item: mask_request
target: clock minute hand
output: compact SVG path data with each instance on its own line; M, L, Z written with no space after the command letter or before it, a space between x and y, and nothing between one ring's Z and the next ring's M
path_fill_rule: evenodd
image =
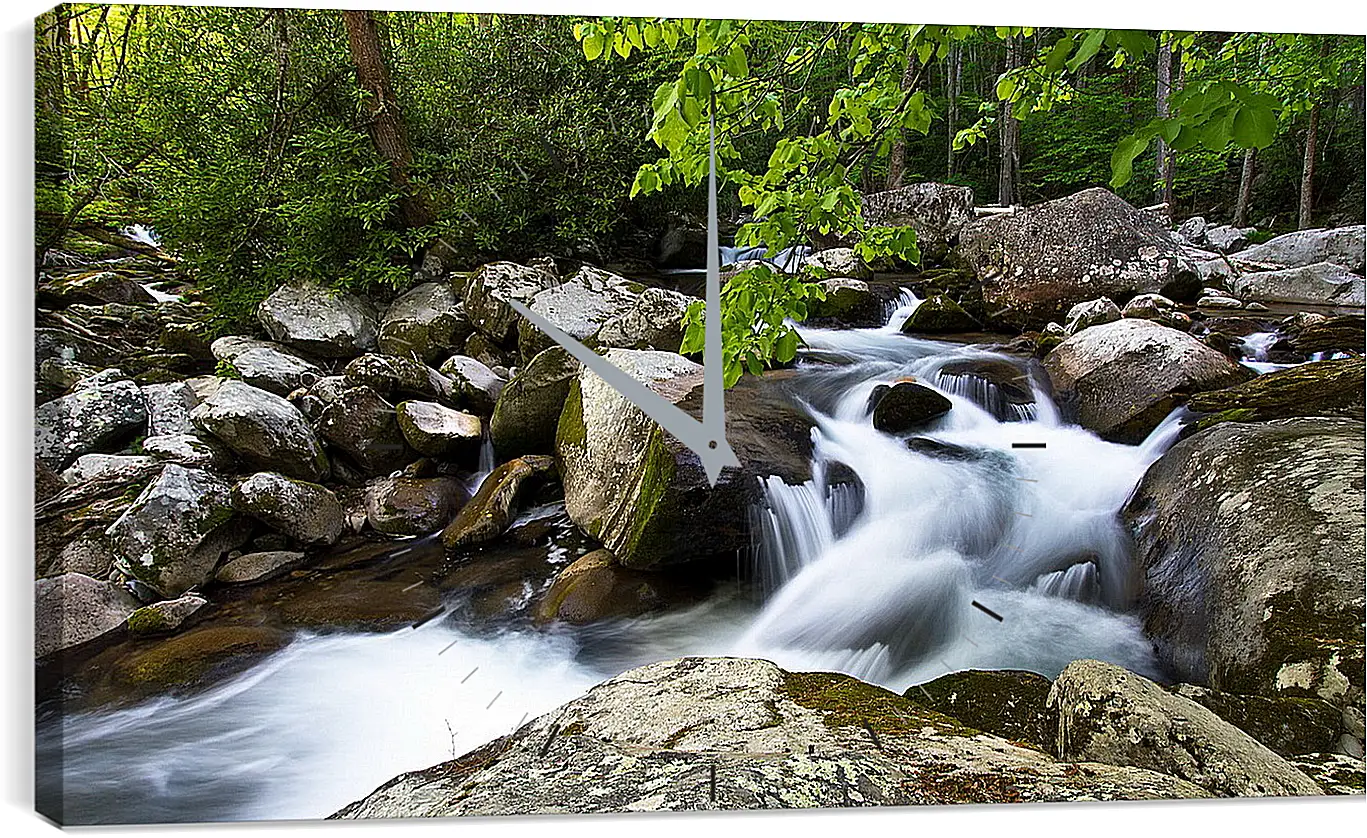
M649 417L695 452L702 462L711 484L715 485L723 466L739 467L740 463L723 435L711 433L707 425L697 420L561 330L543 317L516 300L507 299L509 305L645 413ZM706 402L712 386L704 374L704 415L706 419Z

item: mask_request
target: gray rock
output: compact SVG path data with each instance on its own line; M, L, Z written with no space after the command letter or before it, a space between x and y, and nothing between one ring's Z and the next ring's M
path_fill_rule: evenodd
M159 384L146 385L141 388L147 409L147 437L158 436L192 434L196 431L189 414L199 404L199 398L188 384L182 381Z
M329 545L337 541L344 527L344 510L334 493L319 484L292 479L279 473L260 472L245 479L233 489L232 496L235 508L299 543Z
M122 479L133 480L138 478L159 462L157 458L151 456L129 455L86 454L78 458L74 464L61 473L62 480L69 484L81 483L98 479Z
M371 527L379 532L392 535L426 535L446 526L466 499L465 489L458 483L448 478L385 477L372 481L366 486L365 499L367 519Z
M596 335L605 323L624 314L633 307L643 286L611 273L587 265L563 283L536 293L528 307L581 343L592 346L597 344ZM553 340L528 320L519 318L517 326L518 346L523 357L528 359L554 344Z
M349 358L375 348L377 337L376 313L369 303L350 293L334 294L321 286L309 283L292 283L281 286L259 305L257 313L260 322L272 339L308 353L327 358Z
M872 414L872 421L875 428L888 434L902 434L925 425L949 412L953 406L950 400L932 388L914 382L900 381L877 395Z
M868 322L872 317L882 313L883 304L873 293L868 283L863 280L845 277L834 277L816 282L825 294L824 299L810 301L808 314L812 318L832 318L852 320L859 323Z
M528 306L538 293L560 284L557 276L543 269L522 266L509 262L498 262L481 266L469 276L464 289L464 305L467 317L475 329L487 336L496 344L510 348L516 339L517 325L521 319L505 301L512 298Z
M1197 304L1198 308L1231 309L1238 309L1243 307L1243 303L1239 299L1216 293L1209 293L1210 289L1205 289L1209 292L1199 298Z
M1367 246L1367 228L1361 225L1328 229L1301 230L1276 237L1262 244L1244 249L1230 260L1242 271L1274 271L1289 268L1304 267L1323 262L1333 263L1359 275L1364 273L1364 250Z
M476 359L462 355L455 355L445 361L439 371L451 380L456 389L467 404L481 415L487 415L492 412L498 398L507 382L486 365Z
M814 268L825 273L828 277L836 277L858 279L866 279L872 276L872 272L857 255L853 248L841 247L822 250L807 256L803 261L804 267Z
M239 336L227 336L215 340L210 346L215 359L228 362L236 369L245 383L282 396L287 395L300 387L309 386L324 374L320 368L277 344Z
M40 579L34 583L35 657L41 659L88 644L115 639L121 632L128 617L138 605L137 600L120 588L79 573L65 573L59 576Z
M401 775L335 815L342 818L780 808L1195 797L1208 795L1192 783L1148 771L1089 763L1061 763L1040 752L968 728L893 693L840 674L787 673L770 662L736 658L687 658L657 663L625 672L501 739L437 768Z
M1151 215L1141 212L1107 190L1096 188L1009 214L996 215L977 220L963 229L958 252L982 283L983 300L990 319L1020 328L1039 328L1052 319L1059 319L1074 304L1102 296L1123 300L1137 293L1158 292L1178 301L1192 300L1200 287L1197 269L1176 238Z
M469 336L472 328L464 313L464 307L456 291L449 282L429 282L414 287L395 300L380 322L378 342L380 350L386 354L415 358L426 363L432 363L449 354Z
M468 453L478 448L482 437L482 423L478 416L451 409L437 403L418 401L404 401L397 406L397 420L404 437L412 449L425 456L439 458L449 458Z
M99 372L97 368L72 359L55 357L41 360L36 371L36 381L39 404L68 393L77 382Z
M191 413L194 424L228 447L250 467L275 470L306 480L320 480L328 474L328 460L320 442L303 416L294 406L281 397L238 381L226 380Z
M1094 326L1117 321L1122 317L1121 311L1112 300L1106 297L1102 297L1097 299L1079 303L1069 310L1064 326L1066 335L1072 335L1084 329ZM1145 295L1150 296L1162 296L1160 295Z
M165 596L174 597L209 580L222 557L248 537L249 532L235 521L229 484L211 473L168 463L157 479L147 486L137 499L106 531L119 565L127 573Z
M1268 302L1285 302L1307 304L1351 306L1362 307L1364 303L1364 278L1328 261L1309 265L1279 270L1244 274L1233 281L1232 290L1242 298Z
M918 246L924 263L936 263L943 259L959 239L961 232L974 218L974 194L970 188L931 182L907 185L898 189L864 195L861 212L870 228L910 226L916 230Z
M1208 245L1221 254L1233 254L1243 250L1248 246L1248 236L1255 231L1254 228L1237 228L1227 225L1223 225L1207 229L1205 236Z
M221 445L202 438L196 435L188 434L150 436L143 440L142 449L147 454L163 460L191 467L214 470L225 470L232 465L233 455Z
M62 547L56 562L41 572L40 576L51 576L73 572L99 579L107 579L112 568L114 559L108 540L100 528L93 528L87 530Z
M361 384L369 387L384 399L392 399L397 396L411 396L434 399L450 404L459 394L454 384L442 374L421 362L413 359L390 355L366 354L351 361L344 369L344 376L352 385ZM324 399L329 402L334 401L336 397L335 393Z
M1163 663L1184 680L1233 693L1317 697L1340 703L1362 701L1364 578L1364 425L1351 419L1299 418L1254 424L1221 423L1176 444L1148 470L1122 512L1135 542L1135 565L1140 575L1138 611Z
M214 577L216 582L223 584L247 584L264 582L282 575L303 563L305 556L303 552L285 551L268 551L245 554L227 562L220 567Z
M147 418L145 402L140 388L131 381L118 381L101 386L81 389L38 406L35 411L34 454L53 470L63 469L82 454L92 453L132 436L144 428Z
M136 609L128 618L127 623L130 633L137 635L148 635L169 632L177 630L196 614L202 611L209 603L207 599L194 594L186 594L178 598L158 602Z
M1068 665L1054 682L1047 704L1059 714L1057 744L1059 758L1142 768L1181 778L1222 796L1320 795L1322 790L1314 781L1245 733L1189 699L1167 692L1151 681L1115 665L1092 660L1078 660Z
M335 400L325 406L318 420L318 432L330 444L346 454L358 467L371 474L386 473L403 466L412 458L398 423L395 408L367 386L355 386L342 391Z
M81 378L72 387L72 392L90 389L97 389L112 384L130 380L130 376L120 369L116 368L109 368Z
M108 303L143 305L155 303L155 298L143 286L116 271L104 270L50 278L37 287L38 298L44 305L60 307L76 304L100 305Z
M1191 325L1191 318L1179 310L1173 301L1158 294L1141 294L1131 299L1122 310L1122 316L1150 320L1180 331L1187 331Z
M1177 234L1190 243L1197 246L1204 246L1207 242L1207 235L1208 225L1206 219L1200 216L1193 216L1184 221L1177 229Z
M627 309L605 321L596 338L599 346L639 349L651 349L674 352L678 350L683 338L682 318L688 306L697 299L670 289L648 287L641 292Z
M1310 753L1296 756L1290 759L1291 764L1315 780L1326 794L1362 796L1364 790L1364 760L1360 757L1352 757L1335 753Z
M1064 341L1047 355L1043 363L1066 416L1074 417L1078 423L1109 440L1135 443L1145 438L1170 412L1194 392L1224 388L1254 377L1252 372L1189 335L1144 319L1126 318L1086 329Z
M497 454L504 459L529 453L553 453L555 434L572 382L580 373L581 365L561 347L556 346L539 353L501 390L490 420L491 441Z

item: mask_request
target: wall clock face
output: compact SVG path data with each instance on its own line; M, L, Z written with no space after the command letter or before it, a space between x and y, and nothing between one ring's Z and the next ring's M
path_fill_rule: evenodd
M1136 30L62 3L35 27L35 626L37 810L61 824L161 823L1340 795L1363 793L1364 479L1363 38L1354 35L1188 32L1176 21Z

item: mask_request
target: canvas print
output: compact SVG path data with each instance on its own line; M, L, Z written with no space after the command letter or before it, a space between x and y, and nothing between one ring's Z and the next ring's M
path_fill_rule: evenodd
M62 825L1357 795L1364 794L1364 43L1362 35L1044 27L62 3L35 20L35 620L37 809Z

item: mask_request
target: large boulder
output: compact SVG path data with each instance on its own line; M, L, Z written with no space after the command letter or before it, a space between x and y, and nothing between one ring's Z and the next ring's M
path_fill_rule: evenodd
M507 382L505 378L492 370L488 365L472 357L461 355L454 355L441 364L440 372L450 380L464 402L482 415L487 415L493 411L497 400Z
M215 568L226 553L246 540L250 533L234 515L230 485L221 478L205 471L168 463L157 479L147 486L134 502L106 531L120 568L166 597L175 597L211 579Z
M397 406L397 420L404 438L413 449L424 456L439 458L450 458L470 452L478 448L482 438L482 423L479 417L431 402L417 401L404 401Z
M345 525L345 511L332 491L319 484L293 479L276 472L260 472L250 476L234 487L232 495L235 508L294 540L303 544L329 545L337 541Z
M749 544L748 510L760 493L759 477L774 475L794 484L810 478L811 421L789 398L782 383L786 372L746 377L726 393L727 438L743 467L724 470L716 486L711 486L697 456L591 371L584 369L572 385L557 427L556 451L561 464L567 510L574 523L613 552L624 566L641 568L678 563L730 553ZM608 360L696 418L702 415L703 367L673 353L609 349Z
M345 389L323 409L318 421L318 433L365 472L371 474L387 473L403 466L412 459L406 441L398 423L396 409L368 386L356 386Z
M457 292L449 282L429 282L414 287L395 300L384 315L379 327L378 344L381 351L390 355L413 357L426 363L436 362L462 344L469 335L472 328L464 313L464 307Z
M596 345L596 335L608 320L621 316L631 309L642 289L641 285L603 270L586 266L563 283L536 293L528 307L574 339L587 345ZM517 329L519 349L523 357L529 359L555 343L552 339L528 320L519 318Z
M1188 780L1218 796L1320 795L1322 791L1314 781L1256 740L1190 699L1168 692L1151 681L1115 665L1093 660L1078 660L1068 665L1055 681L1048 698L1049 706L1058 713L1057 752L1061 758L1143 768Z
M34 417L34 454L53 470L62 470L82 454L92 453L132 437L146 426L147 416L145 401L141 389L132 381L116 381L99 386L77 389L69 395L38 405Z
M343 370L344 377L353 383L367 386L384 399L392 399L399 395L436 400L450 404L459 397L455 384L440 372L415 359L392 355L366 354L352 360Z
M629 307L604 322L596 337L597 343L601 346L637 349L653 349L673 352L679 349L683 336L682 319L688 306L697 299L671 289L648 287L635 297Z
M1364 417L1364 389L1367 385L1364 374L1367 369L1367 361L1359 357L1306 363L1259 376L1235 387L1195 394L1188 403L1192 410L1216 414L1221 418L1247 422L1289 418L1296 416L1341 416L1362 421Z
M833 277L816 282L825 296L821 299L808 300L808 322L829 318L856 327L881 325L886 319L883 300L875 293L867 281L846 277Z
M121 588L80 573L68 572L60 575L36 580L34 584L34 656L39 659L89 644L115 639L122 633L127 619L138 607L137 600Z
M875 428L885 433L894 434L905 433L925 425L949 412L953 406L950 400L930 387L911 381L901 381L883 389L876 389L873 398L872 422Z
M1139 582L1138 611L1163 663L1184 680L1234 693L1318 697L1342 703L1360 702L1363 694L1364 526L1364 427L1361 421L1326 418L1300 418L1255 424L1223 423L1179 442L1149 468L1122 512L1133 537Z
M1275 271L1327 262L1341 266L1351 272L1362 275L1364 271L1364 251L1367 247L1367 228L1361 225L1329 229L1301 230L1273 238L1266 242L1243 250L1229 260L1242 271Z
M923 684L908 689L903 695L910 700L951 717L967 726L1016 742L1024 742L1047 753L1053 753L1058 715L1045 708L1052 684L1049 679L1036 673L1019 670L969 670L950 673Z
M1349 306L1362 307L1364 303L1364 277L1349 271L1340 265L1329 262L1319 262L1308 265L1270 271L1246 273L1233 280L1231 290L1245 300L1335 306Z
M817 270L820 276L866 279L872 276L872 271L860 258L852 247L839 247L821 250L806 257L803 261L803 267Z
M921 302L904 322L901 328L902 333L912 335L920 333L935 334L966 332L981 329L981 325L951 297L946 294L936 294Z
M279 396L237 381L227 380L191 412L191 418L197 426L223 443L251 467L278 471L305 480L316 481L328 475L329 464L321 443L301 413L289 402Z
M365 503L367 519L373 530L390 535L425 535L444 527L466 499L466 492L458 482L449 478L384 477L370 482L365 489Z
M541 268L524 266L509 262L497 262L481 266L469 276L464 289L464 304L466 315L473 327L500 346L511 347L517 338L517 327L522 318L505 302L511 298L529 306L536 294L559 285L559 277Z
M399 776L334 816L344 818L782 808L1205 797L1209 794L1194 784L1150 771L1092 763L1060 762L1043 753L967 727L886 690L841 674L786 672L768 661L734 658L687 658L660 662L625 672L494 742L443 765Z
M324 374L320 368L277 344L240 336L227 336L216 339L210 346L216 360L230 364L247 384L284 396L298 388L310 385Z
M1048 353L1043 363L1065 415L1108 440L1133 443L1141 441L1176 407L1194 393L1232 386L1253 377L1253 372L1189 335L1147 320L1126 318L1082 330Z
M259 304L257 312L258 319L272 339L308 353L327 358L349 358L375 348L377 337L376 313L370 303L350 293L337 293L313 283L290 283L280 287Z
M1290 696L1259 696L1239 695L1189 684L1181 684L1173 688L1174 692L1201 705L1254 738L1276 753L1289 759L1296 755L1334 750L1337 746L1343 726L1343 715L1339 708L1324 700Z
M183 381L146 385L142 388L147 414L147 436L193 434L196 430L189 413L199 404L199 399L190 386Z
M931 264L941 261L958 241L962 231L974 218L974 194L968 187L929 182L913 184L896 189L865 195L862 202L862 213L869 227L892 227L909 226L915 229L923 263Z
M1024 329L1039 329L1051 320L1060 320L1073 305L1102 296L1122 303L1138 293L1158 292L1178 301L1193 300L1201 285L1196 268L1177 239L1153 215L1138 210L1106 189L1095 188L1008 214L993 215L970 223L962 232L958 252L981 281L984 304L991 320Z
M554 451L556 429L573 381L580 373L581 364L560 346L554 346L539 353L500 391L490 422L491 441L497 454L504 458L530 453L550 454Z

